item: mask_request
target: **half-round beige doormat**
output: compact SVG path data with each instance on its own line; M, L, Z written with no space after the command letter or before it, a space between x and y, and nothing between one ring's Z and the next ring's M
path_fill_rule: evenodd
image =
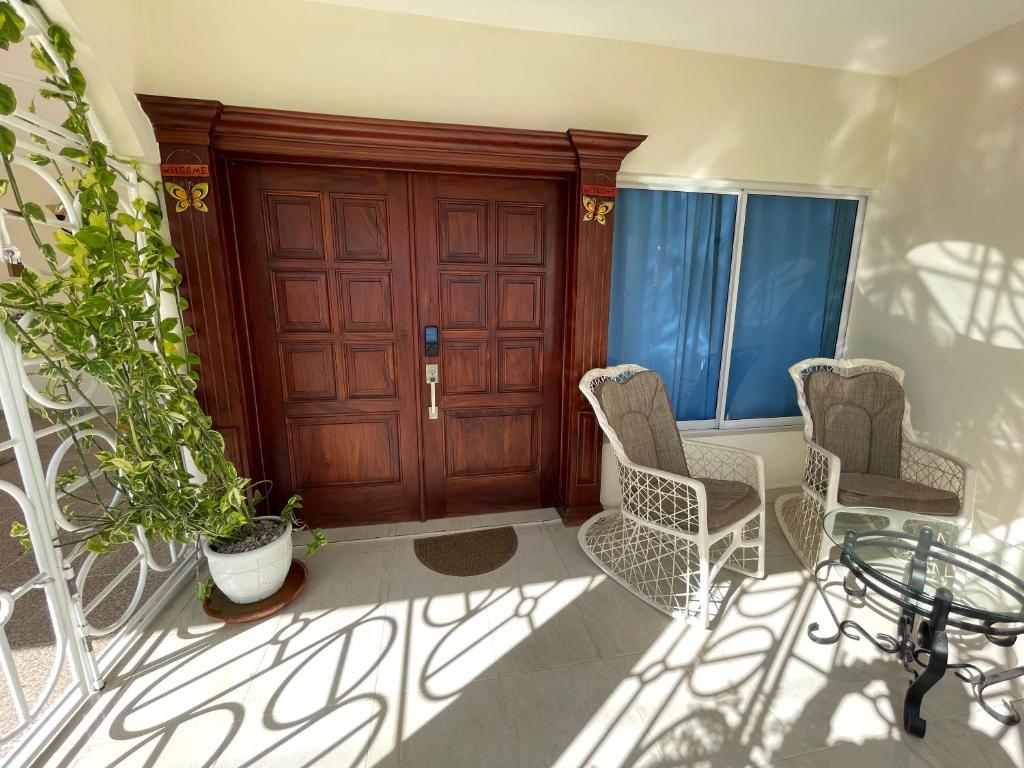
M469 531L427 538L419 538L414 541L414 551L420 562L429 569L445 575L464 576L478 575L495 570L512 558L518 547L517 534L511 526L498 528Z

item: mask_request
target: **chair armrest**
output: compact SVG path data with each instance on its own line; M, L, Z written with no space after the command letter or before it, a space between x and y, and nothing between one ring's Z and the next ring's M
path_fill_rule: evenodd
M805 488L820 499L826 511L835 507L838 503L838 483L841 469L840 458L812 441L805 438L806 454L803 482Z
M961 503L961 512L970 514L973 509L975 476L973 467L955 456L924 445L916 440L905 435L902 444L900 474L902 479L923 484L929 487L956 493Z
M739 448L683 438L682 442L688 469L694 477L743 482L756 490L763 501L765 497L764 476L764 460L759 454Z
M695 535L706 525L707 500L704 485L700 481L668 472L638 465L620 458L618 462L620 487L622 495L622 511L664 530Z

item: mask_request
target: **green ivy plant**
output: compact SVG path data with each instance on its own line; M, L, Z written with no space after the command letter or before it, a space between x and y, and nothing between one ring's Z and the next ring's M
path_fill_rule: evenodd
M81 466L97 466L122 497L113 507L88 470L63 474L57 483L70 499L87 503L88 512L63 511L79 526L87 549L101 552L131 542L139 525L149 537L195 545L202 536L216 543L242 539L249 534L262 496L257 485L240 475L224 454L225 444L196 399L198 357L186 351L185 342L191 332L177 316L161 317L165 297L181 311L188 305L176 292L182 278L174 266L179 255L163 236L160 184L141 180L153 199L126 199L125 168L139 169L137 162L113 160L105 144L95 139L89 125L85 78L73 63L75 51L67 30L51 23L46 34L60 62L33 42L31 58L43 74L42 98L62 102L68 110L62 128L80 138L82 147L64 147L58 153L72 163L55 163L46 136L30 136L37 148L28 160L50 168L56 181L80 204L82 228L77 231L54 229L54 242L46 242L37 223L46 220L43 207L24 198L12 167L17 138L12 130L0 125L0 154L6 178L0 180L0 194L12 193L32 238L48 267L45 274L24 267L19 278L0 284L0 319L6 332L38 366L48 397L82 406L56 412L73 437ZM23 41L25 23L7 1L0 3L0 49ZM91 400L86 376L98 381L111 392L115 406L103 409ZM77 432L93 425L117 437L113 450ZM10 86L0 83L0 114L12 115L18 102ZM281 510L281 519L295 523L301 499L294 495ZM311 555L326 539L315 529L306 554ZM184 448L206 480L198 483L187 465ZM198 583L199 598L206 598L212 586L209 580ZM11 531L27 545L27 531L19 523ZM72 428L72 423L88 411L96 410L91 420Z

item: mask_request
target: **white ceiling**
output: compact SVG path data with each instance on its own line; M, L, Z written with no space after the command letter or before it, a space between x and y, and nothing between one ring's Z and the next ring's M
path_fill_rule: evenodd
M1024 0L317 0L367 9L414 14L498 26L640 42L702 51L892 75L905 74L1012 23L1024 19Z

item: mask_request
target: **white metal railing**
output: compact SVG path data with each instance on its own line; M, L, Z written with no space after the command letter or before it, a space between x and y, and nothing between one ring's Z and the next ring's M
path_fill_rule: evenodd
M112 449L117 438L101 426L112 397L93 381L88 401L54 397L37 387L36 362L23 356L22 349L0 330L0 403L8 438L0 442L0 494L10 498L28 532L32 554L6 555L0 565L0 668L9 701L0 721L0 760L6 757L10 765L29 764L88 696L104 687L104 678L132 645L143 625L157 613L190 575L190 553L180 546L151 543L139 528L132 543L109 555L89 551L79 532L86 526L61 507L73 498L80 505L84 488L98 495L103 475L89 463L98 445ZM64 147L84 147L83 140L49 118L19 107L12 115L0 116L0 122L15 132L19 142L13 161L15 170L49 193L56 212L40 224L49 229L77 230L81 213L76 199L61 182L61 175L81 165L59 153ZM43 685L26 686L17 644L11 644L9 630L25 620L47 625L53 636L52 659ZM0 248L7 265L18 265L36 246L18 231L24 229L19 211L0 206ZM8 0L26 22L25 38L48 53L60 68L61 62L45 33L46 23L38 10L18 0ZM110 161L125 178L125 201L144 196L135 169L129 164ZM40 84L20 71L0 74L0 79L17 89L38 88ZM45 598L33 614L14 616L19 602L40 591ZM106 134L94 110L90 111L91 130L98 140L106 142ZM70 462L81 474L74 483L61 482ZM110 496L102 498L109 506L120 502L117 489L108 485ZM45 165L32 161L33 154L47 158ZM13 580L3 575L13 570L21 574ZM15 320L20 323L31 322L30 314Z

